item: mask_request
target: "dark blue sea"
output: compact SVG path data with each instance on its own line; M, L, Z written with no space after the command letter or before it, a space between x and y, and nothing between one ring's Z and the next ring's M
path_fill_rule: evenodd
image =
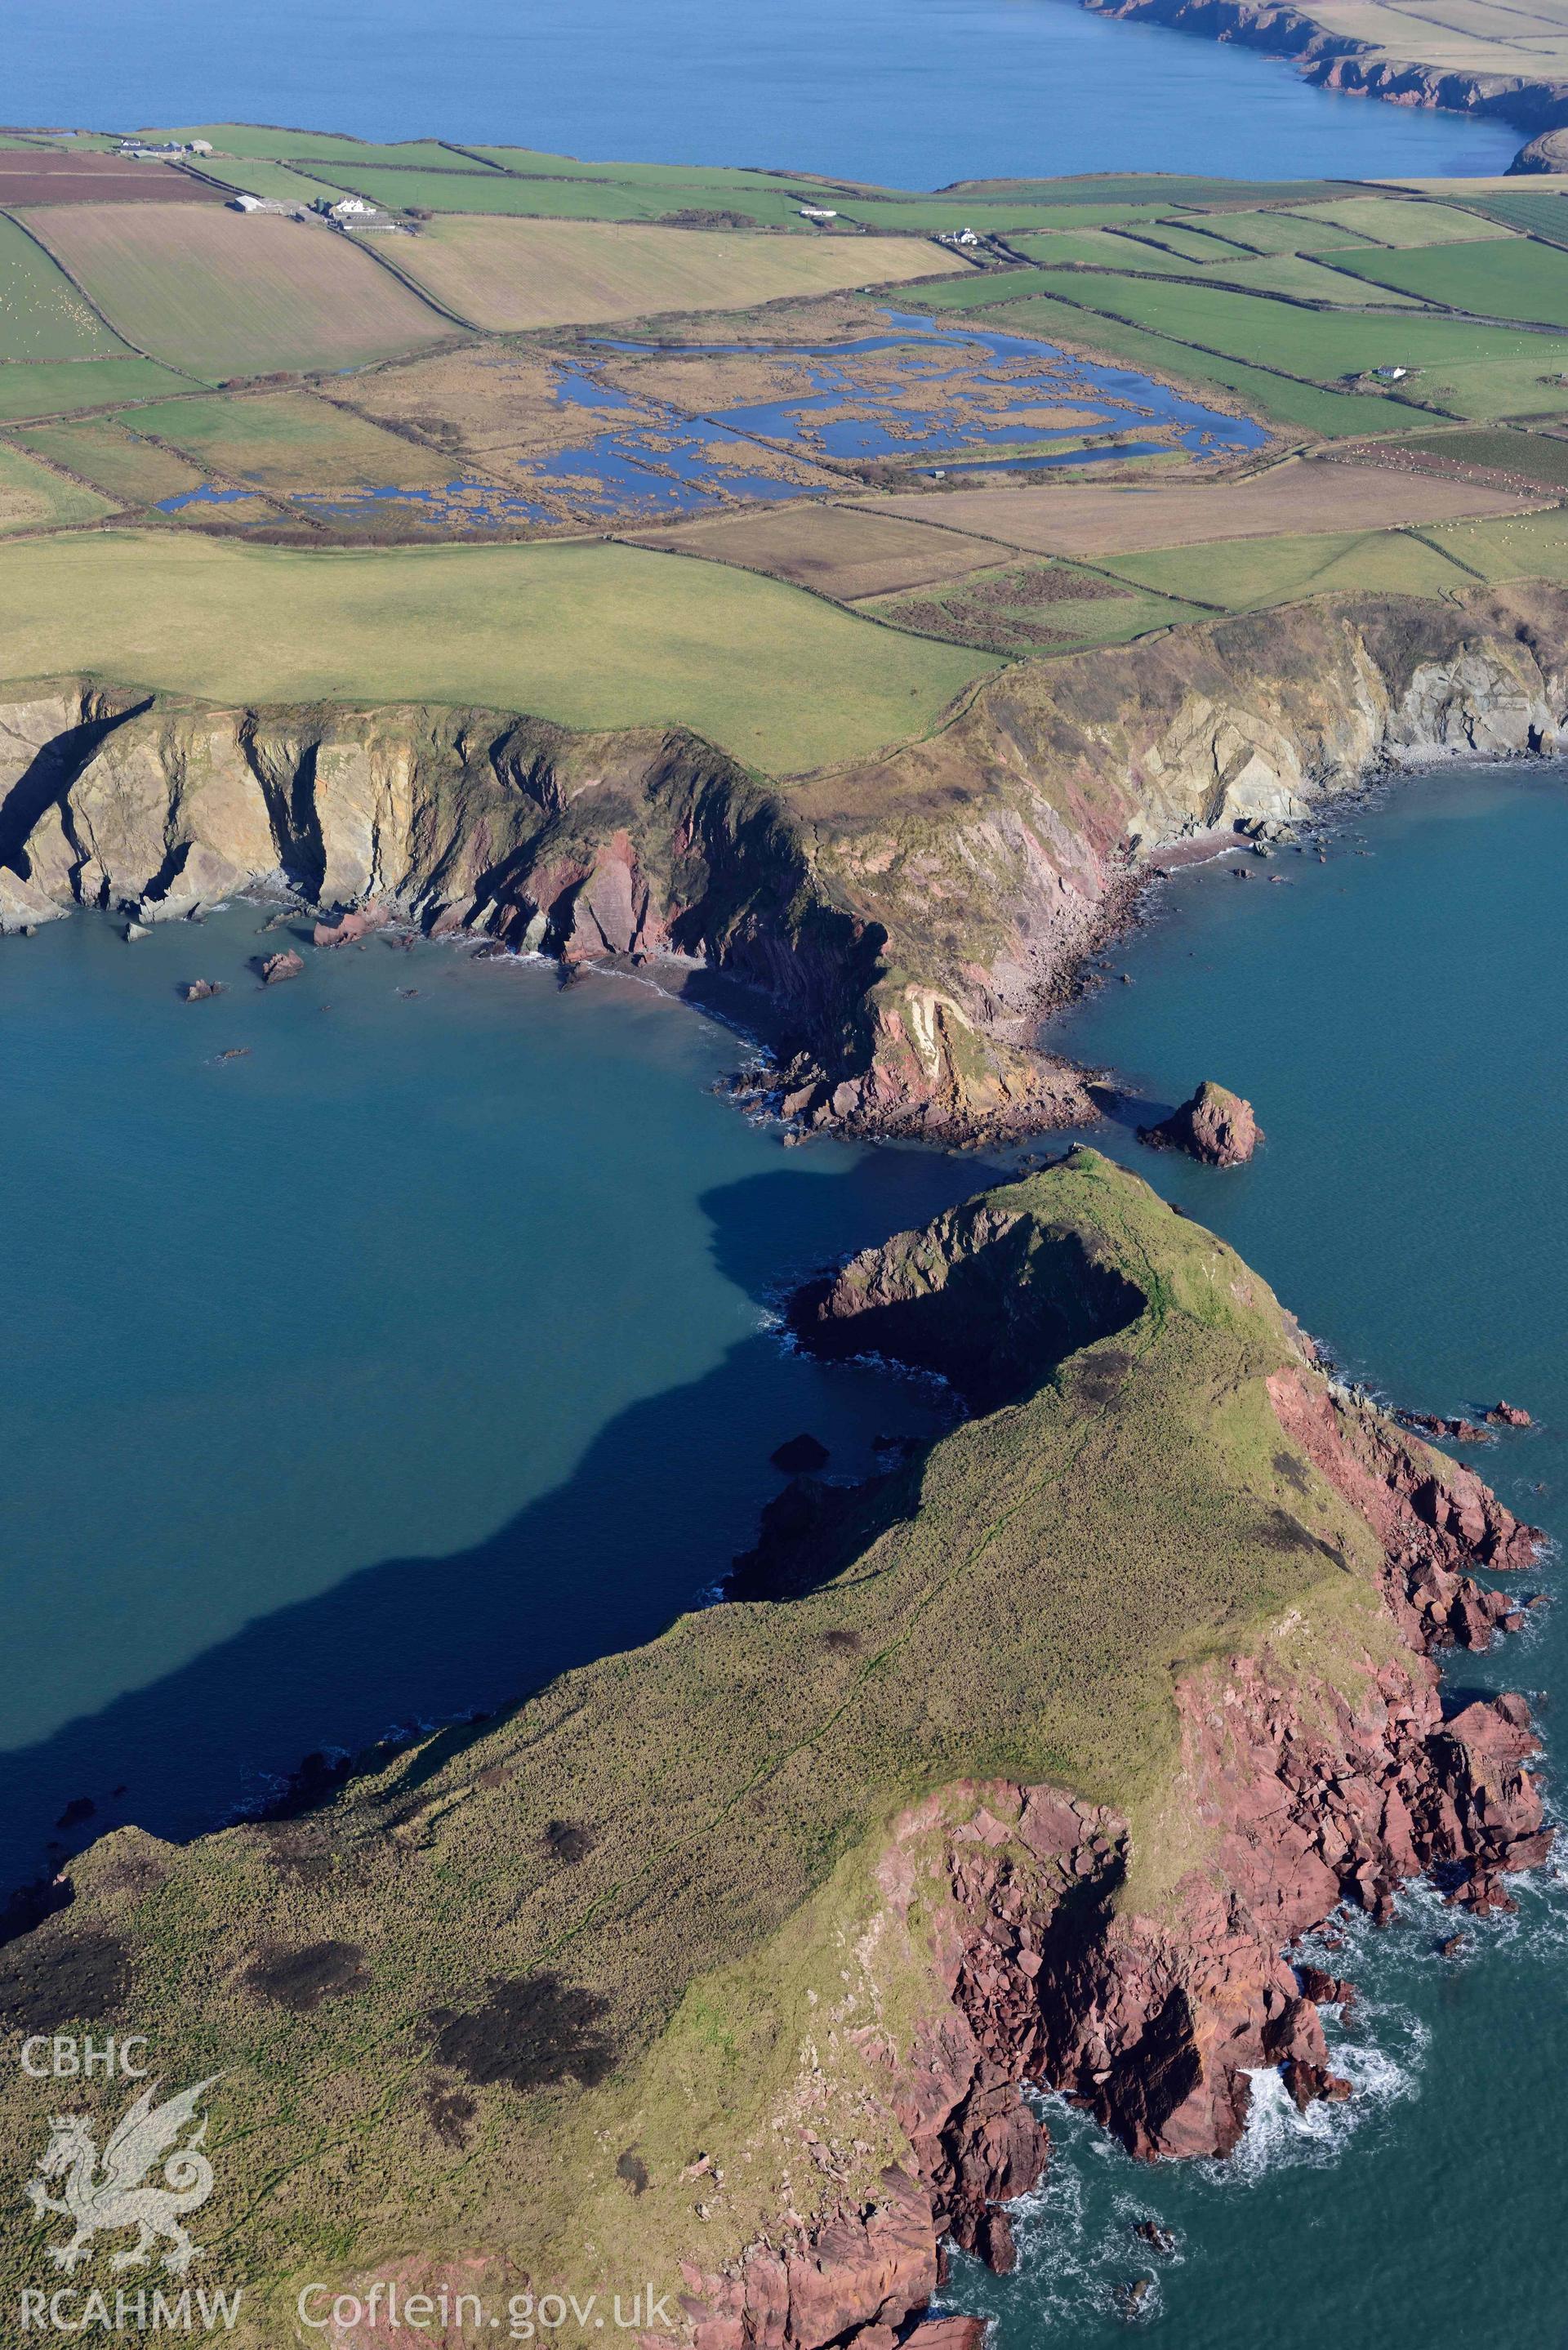
M1067 0L668 0L655 8L637 0L11 0L5 17L5 79L0 109L10 122L127 129L237 119L347 131L367 138L504 141L596 158L785 167L922 189L969 177L1137 170L1259 176L1428 176L1502 172L1525 134L1507 127L1314 90L1284 62L1196 36L1099 20Z

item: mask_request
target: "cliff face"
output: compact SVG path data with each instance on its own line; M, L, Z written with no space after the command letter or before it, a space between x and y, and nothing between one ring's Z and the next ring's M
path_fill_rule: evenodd
M285 879L321 907L378 899L438 931L469 930L576 961L675 948L764 990L785 1032L784 1108L805 1123L951 1136L1086 1120L1095 1114L1078 1073L1032 1047L1039 1019L1086 950L1115 923L1160 847L1196 830L1300 817L1386 759L1551 750L1565 739L1568 593L1536 586L1455 606L1352 598L1172 633L1118 651L1018 665L989 681L941 733L875 760L767 785L689 734L573 735L544 723L479 710L229 710L76 686L34 690L0 705L0 929L22 929L79 903L126 907L143 920L179 918L251 879Z
M1270 0L1083 0L1096 13L1168 26L1294 59L1306 78L1322 87L1372 96L1393 103L1501 117L1532 130L1547 130L1568 120L1568 84L1544 77L1453 70L1421 60L1419 21L1406 17L1397 30L1417 54L1408 55L1329 27L1308 10Z
M810 2239L801 2259L837 2265L836 2323L858 2295L858 2340L884 2345L924 2304L944 2236L1005 2271L1016 2259L1006 2204L1037 2182L1050 2160L1050 2132L1021 2093L1024 2084L1065 2093L1142 2158L1227 2155L1242 2136L1255 2071L1278 2066L1299 2104L1352 2094L1331 2069L1320 2009L1355 1991L1288 1950L1345 1904L1390 1922L1400 1882L1432 1873L1457 1906L1481 1913L1513 1906L1503 1877L1543 1861L1553 1841L1529 1765L1540 1749L1523 1698L1511 1693L1444 1713L1433 1653L1452 1643L1481 1647L1522 1619L1509 1597L1478 1585L1469 1570L1526 1567L1541 1543L1469 1472L1409 1441L1386 1416L1334 1389L1305 1362L1280 1367L1266 1383L1277 1431L1355 1512L1379 1545L1381 1604L1398 1645L1364 1668L1355 1690L1304 1663L1287 1619L1267 1638L1183 1674L1174 1688L1181 1752L1161 1825L1198 1858L1152 1900L1139 1898L1135 1835L1124 1815L1057 1787L1005 1781L943 1789L897 1822L877 1873L890 1910L905 1925L925 1899L933 1850L942 1898L930 1944L945 2004L901 2047L877 2043L911 2161L887 2179L904 2257L889 2275L867 2234L841 2220ZM804 1296L795 1321L807 1343L843 1352L861 1345L945 1373L976 1406L994 1405L1072 1352L1085 1331L1071 1303L1091 1248L1063 1281L1062 1233L981 1200L860 1256ZM763 2255L714 2277L687 2269L696 2350L820 2350L816 2302L793 2294L791 2261ZM993 1357L973 1339L997 1328L993 1287L1012 1290L1015 1311ZM1125 1301L1102 1297L1097 1326L1120 1327ZM784 1544L771 1560L784 1589L793 1581Z

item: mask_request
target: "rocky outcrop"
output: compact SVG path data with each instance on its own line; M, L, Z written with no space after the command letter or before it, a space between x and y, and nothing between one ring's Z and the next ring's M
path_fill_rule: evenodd
M1094 1119L1083 1073L1034 1048L1041 1014L1062 997L1086 951L1123 920L1160 849L1200 832L1295 822L1384 761L1550 751L1564 739L1568 591L1537 585L1449 604L1348 598L1226 621L1113 651L1014 665L984 683L943 731L876 759L768 784L682 732L587 735L497 712L426 708L232 710L72 686L39 687L0 706L0 927L20 928L78 903L123 909L143 923L191 914L249 879L286 885L317 908L383 912L441 933L475 933L565 962L673 953L749 983L780 1057L779 1106L802 1125L961 1139Z
M1555 174L1568 172L1568 130L1558 129L1543 132L1530 140L1513 159L1509 167L1510 175Z
M1423 59L1419 20L1405 19L1400 29L1410 53L1391 50L1324 23L1306 7L1284 5L1284 0L1083 0L1097 14L1166 26L1293 59L1305 78L1323 88L1373 96L1387 102L1501 118L1529 130L1546 130L1568 122L1568 82L1543 77L1457 70ZM1510 170L1555 168L1549 162L1524 164L1525 149Z
M1370 1527L1382 1555L1383 1602L1397 1640L1350 1686L1293 1658L1288 1632L1185 1673L1175 1687L1181 1762L1168 1810L1189 1821L1195 1861L1158 1902L1129 1897L1135 1842L1126 1818L1059 1788L1000 1781L934 1794L897 1822L879 1874L891 1908L906 1919L931 1898L919 1857L936 1842L946 1903L931 1944L945 2002L907 2045L882 2048L928 2214L924 2229L902 2183L898 2208L914 2228L909 2274L917 2283L946 2237L1002 2270L1015 2259L1006 2204L1037 2182L1049 2158L1049 2132L1022 2093L1027 2085L1065 2093L1142 2158L1226 2155L1244 2130L1255 2072L1276 2066L1299 2106L1353 2094L1332 2066L1320 2011L1355 1999L1353 1988L1289 1953L1344 1904L1387 1922L1402 1880L1434 1875L1455 1904L1480 1913L1512 1905L1504 1879L1543 1860L1552 1842L1530 1765L1539 1748L1523 1699L1511 1693L1445 1711L1433 1655L1449 1643L1486 1646L1497 1623L1521 1620L1510 1601L1477 1583L1474 1571L1526 1567L1541 1544L1471 1473L1406 1437L1386 1416L1302 1363L1276 1370L1266 1385L1280 1436ZM794 1319L810 1345L842 1353L858 1341L950 1378L976 1409L995 1408L1067 1355L1127 1326L1136 1301L1096 1282L1094 1308L999 1314L1000 1294L1084 1296L1084 1275L1000 1193L863 1254L805 1293ZM783 2289L758 2295L750 2256L728 2277L689 2276L694 2343L705 2350L816 2350ZM832 2236L870 2341L899 2323L865 2240L851 2227ZM786 1525L768 1543L776 1591L791 1589ZM818 1548L823 1528L797 1513L796 1544ZM815 2277L829 2230L800 2249ZM996 1360L971 1338L996 1332Z
M1204 1164L1218 1168L1229 1168L1247 1163L1264 1137L1256 1123L1251 1103L1212 1081L1204 1081L1194 1095L1164 1120L1138 1129L1138 1139L1151 1147L1175 1149Z

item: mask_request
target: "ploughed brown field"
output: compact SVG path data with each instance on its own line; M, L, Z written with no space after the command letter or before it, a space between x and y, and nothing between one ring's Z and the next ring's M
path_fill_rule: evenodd
M836 599L846 600L932 585L998 562L997 546L948 529L861 507L820 504L788 507L628 535L638 544L718 560L762 571ZM928 501L935 523L942 501Z
M23 149L0 149L0 206L137 201L224 203L229 192L202 182L188 173L164 162L128 162L117 156L88 151L74 153Z
M1134 489L1080 484L877 498L877 513L942 519L942 524L1029 551L1090 558L1222 539L1368 529L1528 511L1538 502L1530 496L1437 476L1400 475L1297 459L1246 481L1168 484Z

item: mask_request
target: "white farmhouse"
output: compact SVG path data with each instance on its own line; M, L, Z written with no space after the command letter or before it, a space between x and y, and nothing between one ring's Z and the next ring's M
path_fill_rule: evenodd
M836 210L803 204L797 208L802 218L815 222L830 222L839 217Z

